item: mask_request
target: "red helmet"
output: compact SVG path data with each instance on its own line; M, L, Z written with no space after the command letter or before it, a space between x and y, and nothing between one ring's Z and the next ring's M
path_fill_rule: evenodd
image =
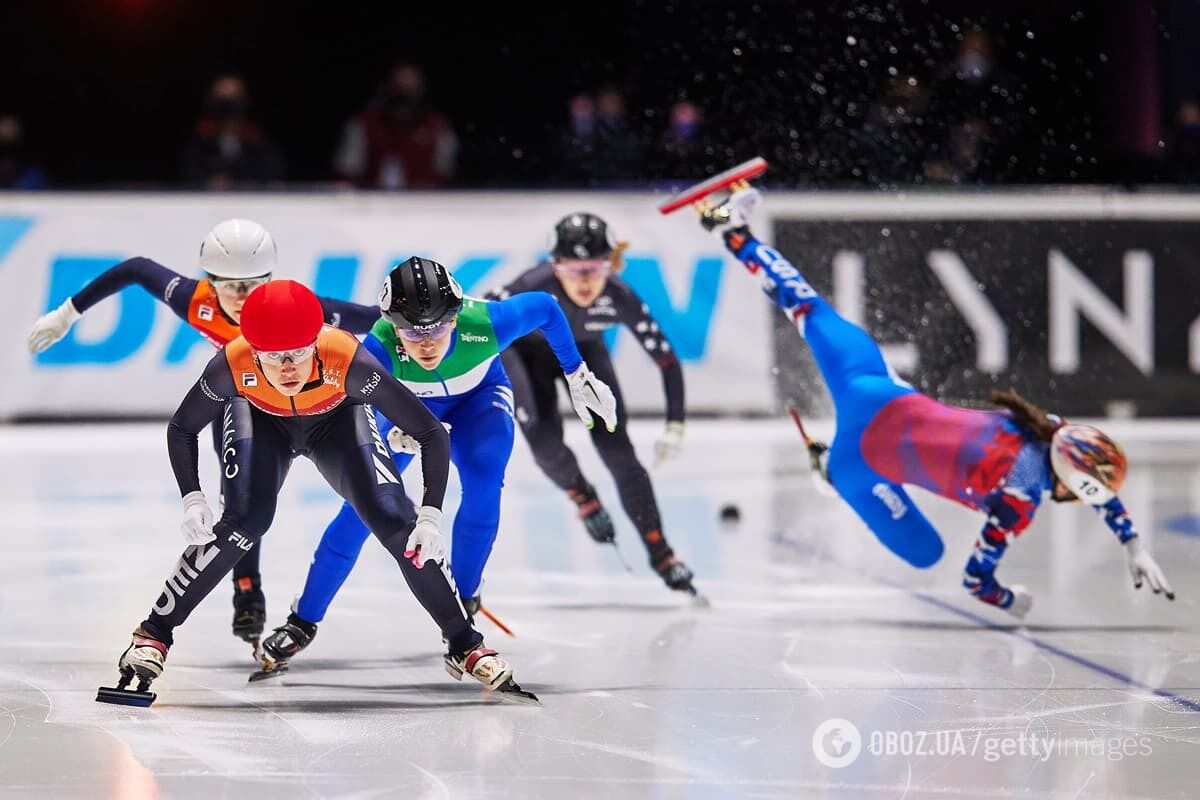
M256 287L247 297L242 308L240 323L242 335L255 350L268 352L303 348L314 342L324 323L324 313L318 298L303 284L290 280L274 280Z
M1080 500L1093 505L1101 505L1116 495L1123 484L1127 473L1127 459L1120 445L1095 427L1076 424L1064 424L1054 433L1050 446L1050 459L1054 473Z

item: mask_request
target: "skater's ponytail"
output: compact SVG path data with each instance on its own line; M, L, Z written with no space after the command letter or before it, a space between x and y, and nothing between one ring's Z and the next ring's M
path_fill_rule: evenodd
M615 273L622 271L625 265L624 258L624 253L630 245L630 241L622 240L617 242L613 251L610 257L611 271Z
M1064 424L1063 420L1055 415L1049 414L1020 395L1012 388L1005 390L993 389L991 393L991 401L996 405L1006 408L1011 411L1015 422L1031 431L1037 439L1047 442L1051 440L1055 431Z

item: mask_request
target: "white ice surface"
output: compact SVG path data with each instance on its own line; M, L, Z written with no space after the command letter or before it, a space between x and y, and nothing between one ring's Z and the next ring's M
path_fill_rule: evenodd
M1051 505L1008 552L999 577L1032 588L1037 601L1024 629L960 589L960 572L980 524L978 515L924 494L918 499L944 534L948 555L930 571L913 571L883 549L840 502L820 497L810 484L804 452L788 422L696 421L689 426L684 460L652 470L669 540L691 565L713 608L696 609L653 577L608 478L580 430L568 436L618 523L618 539L637 574L626 574L612 552L588 540L568 503L538 472L520 438L510 467L501 531L483 587L486 604L517 631L511 640L483 621L480 630L515 664L519 681L542 696L541 709L498 703L442 672L439 635L408 593L393 561L372 541L311 646L280 685L248 686L248 648L229 634L229 588L224 582L179 631L151 710L95 704L95 687L115 680L115 662L180 552L178 499L167 463L163 425L0 428L0 529L0 797L283 797L959 798L1200 797L1200 557L1200 425L1130 422L1119 427L1134 465L1124 500L1179 593L1175 603L1132 589L1119 544L1090 510ZM273 625L281 622L337 500L307 462L297 462L264 550L264 581ZM814 755L813 732L830 717L849 720L863 736L863 752L846 768L825 767ZM657 425L638 422L632 428L648 466ZM743 512L737 529L721 528L717 509L731 501ZM202 446L203 474L214 498L215 461Z

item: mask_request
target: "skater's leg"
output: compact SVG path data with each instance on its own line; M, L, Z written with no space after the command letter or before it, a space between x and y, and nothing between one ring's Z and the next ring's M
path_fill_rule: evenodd
M265 597L261 588L260 559L260 543L256 542L233 568L233 635L249 640L256 638L262 634L266 613ZM214 450L219 464L226 454L226 446L232 447L234 443L225 441L224 410L210 425Z
M599 343L588 343L581 348L581 353L593 373L613 391L617 406L618 424L616 430L610 434L603 426L597 425L590 432L593 443L614 480L623 506L644 544L652 567L656 568L671 559L673 552L663 535L659 510L649 474L638 458L627 429L628 418L620 385L607 350Z
M563 422L558 410L557 380L562 377L561 369L549 346L543 342L528 343L523 340L502 353L502 361L512 383L517 421L540 468L559 488L564 490L575 504L589 534L596 542L612 542L614 537L612 521L600 502L593 486L586 480L573 453L564 443Z
M206 545L187 547L148 617L141 623L141 629L155 639L168 645L173 642L173 632L248 550L268 529L275 512L277 496L291 462L291 445L266 415L253 411L246 400L238 398L227 403L223 424L227 458L222 460L222 495L225 502L221 516L214 526L216 540Z
M488 386L477 391L474 396L458 405L447 419L451 424L451 457L458 471L462 486L462 502L454 520L451 559L451 570L462 598L471 599L478 595L482 574L495 540L499 523L501 495L505 472L513 447L514 423L508 400L508 386Z
M843 440L839 434L831 449L829 464L830 479L839 493L866 524L879 541L899 557L915 567L926 568L938 562L945 550L941 537L901 485L888 481L869 468L862 459L856 437Z
M310 455L315 465L336 492L349 502L360 518L398 562L410 589L441 630L452 652L466 652L480 643L482 638L472 627L459 600L451 578L443 565L430 562L420 569L404 556L405 545L415 522L412 503L406 497L400 475L391 459L375 459L375 454L387 451L374 420L374 410L369 406L345 404L331 415L319 439L311 444ZM377 470L382 464L389 469L381 481Z
M537 464L548 478L565 491L581 489L587 485L576 458L564 442L562 418L558 410L558 396L556 382L562 373L547 344L538 343L534 345L521 344L510 348L502 354L502 361L513 387L516 416Z
M867 376L891 377L905 392L913 390L890 372L877 344L864 329L842 318L833 307L810 286L796 267L777 251L754 238L746 227L726 234L726 242L731 252L753 272L768 282L768 293L784 311L796 321L798 328L808 343L837 407L854 395L852 384L857 378Z

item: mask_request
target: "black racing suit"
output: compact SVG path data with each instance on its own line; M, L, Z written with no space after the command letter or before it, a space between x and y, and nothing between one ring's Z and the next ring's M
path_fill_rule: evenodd
M203 279L189 278L148 258L134 257L115 265L90 282L71 298L75 308L81 314L106 298L132 285L138 285L156 299L164 303L177 315L218 347L224 344L237 334L238 323L228 316L218 303L210 303L207 308L195 308L194 300L203 287ZM357 334L366 334L379 317L379 308L324 297L320 297L326 324ZM260 561L260 547L256 544L237 564L233 573L235 609L244 605L258 605L265 608L265 599L261 590ZM219 458L221 450L221 425L219 418L212 423L212 436L214 448Z
M550 263L543 263L525 272L488 296L501 299L522 292L543 291L555 296L569 321L580 353L594 374L611 388L617 401L618 427L612 434L600 423L591 429L592 442L614 479L625 511L643 539L653 568L673 556L662 532L662 524L650 477L638 459L626 428L627 417L619 383L602 336L605 330L623 323L661 370L669 422L684 422L684 383L679 359L644 302L618 276L609 276L605 289L589 307L579 307L566 295ZM576 458L565 443L555 381L563 378L560 366L542 335L536 332L518 340L500 355L514 390L517 420L541 469L555 484L575 497L594 494L594 489L583 475Z
M389 451L377 429L372 407L421 442L425 505L441 508L448 475L449 439L445 429L411 392L389 375L367 351L358 346L344 376L344 399L331 410L310 415L278 416L250 403L236 386L224 349L215 355L168 425L168 450L181 495L200 490L197 468L199 431L219 413L221 421L223 513L214 526L215 542L186 548L142 628L153 637L171 645L174 630L270 527L279 491L294 457L306 454L335 491L349 503L397 561L411 590L439 627L452 652L463 653L483 640L473 630L444 567L432 561L418 569L403 554L415 518ZM301 407L306 390L318 391L326 378L318 355L318 374L292 402Z

